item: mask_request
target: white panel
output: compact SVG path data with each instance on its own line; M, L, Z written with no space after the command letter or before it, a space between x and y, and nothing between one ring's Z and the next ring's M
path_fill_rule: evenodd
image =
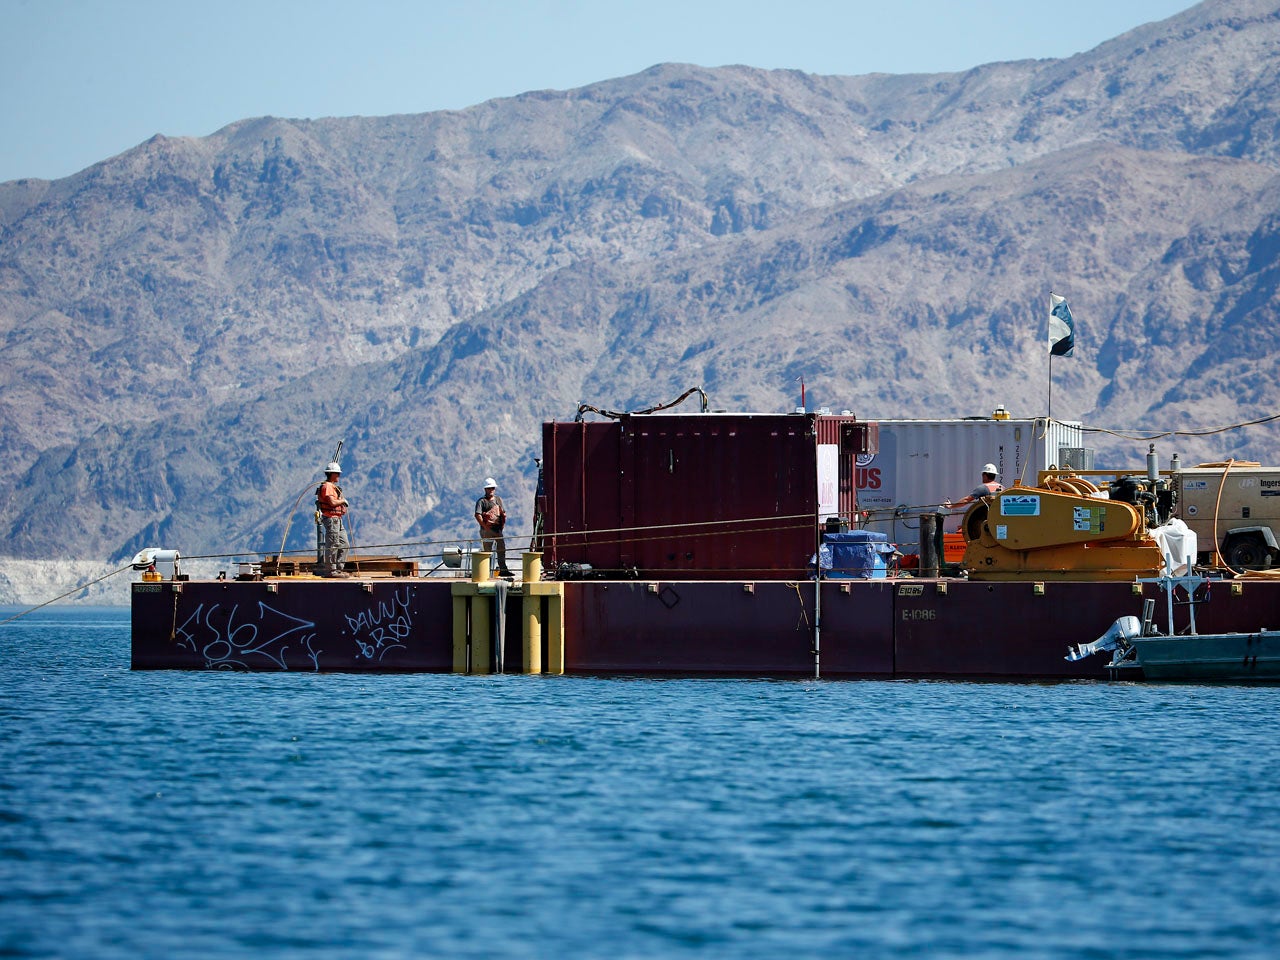
M820 522L831 516L837 516L839 512L839 493L838 489L839 477L839 446L835 444L817 444L818 516Z

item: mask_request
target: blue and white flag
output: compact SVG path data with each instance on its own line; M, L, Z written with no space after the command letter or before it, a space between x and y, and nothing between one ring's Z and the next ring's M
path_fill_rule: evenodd
M1050 293L1051 308L1048 326L1049 351L1051 356L1072 356L1074 344L1074 323L1069 307L1064 297Z

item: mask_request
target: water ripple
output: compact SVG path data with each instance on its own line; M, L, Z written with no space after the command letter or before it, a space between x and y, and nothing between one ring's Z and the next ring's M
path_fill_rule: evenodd
M127 619L121 612L61 613L0 628L0 737L0 953L7 956L394 957L770 958L796 956L1023 958L1269 957L1280 938L1280 801L1275 790L1280 754L1270 727L1280 693L1270 688L1072 684L861 683L426 676L371 677L129 672Z

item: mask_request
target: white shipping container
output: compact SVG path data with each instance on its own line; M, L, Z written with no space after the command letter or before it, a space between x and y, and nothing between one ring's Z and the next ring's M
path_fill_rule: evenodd
M919 542L919 513L937 507L946 499L956 501L968 495L981 481L981 469L988 461L997 465L999 481L1008 488L1017 480L1028 486L1036 484L1040 470L1064 466L1063 448L1072 448L1066 456L1079 458L1083 447L1081 423L1025 419L970 418L945 420L878 420L879 448L874 456L859 457L856 462L857 510L871 513L863 528L883 533L910 553ZM945 532L958 531L964 509L946 511Z

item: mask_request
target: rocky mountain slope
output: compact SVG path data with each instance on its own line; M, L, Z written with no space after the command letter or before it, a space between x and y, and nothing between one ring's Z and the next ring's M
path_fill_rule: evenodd
M1069 59L993 64L960 74L843 77L669 64L574 91L542 91L444 114L308 121L256 118L199 139L156 138L65 180L0 183L0 491L7 554L17 557L126 557L145 545L177 546L187 554L257 554L310 541L309 491L340 437L358 547L392 544L408 555L471 534L470 505L485 474L500 477L517 533L528 530L539 423L572 417L580 400L616 410L648 406L702 385L718 409L790 410L802 375L812 401L867 417L978 415L1002 402L1020 417L1047 413L1046 309L1049 290L1068 296L1077 320L1077 355L1053 365L1052 415L1131 435L1212 429L1280 412L1274 320L1280 235L1280 2L1212 0ZM1231 455L1280 463L1280 434L1273 425L1160 441L1187 460ZM1089 437L1105 462L1137 462L1146 444L1097 432Z

